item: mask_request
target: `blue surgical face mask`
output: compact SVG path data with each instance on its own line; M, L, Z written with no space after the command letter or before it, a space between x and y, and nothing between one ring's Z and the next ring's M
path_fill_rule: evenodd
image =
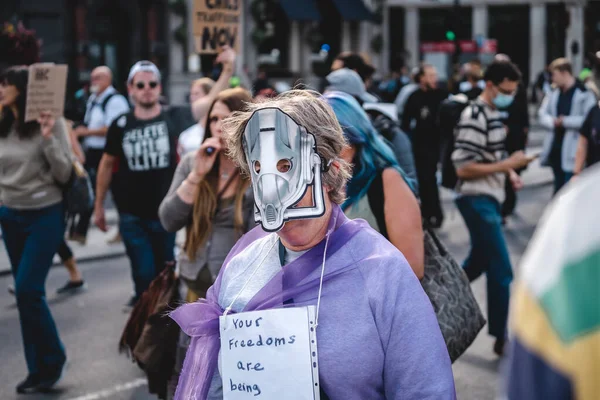
M498 93L498 94L493 100L494 105L498 108L500 109L504 109L510 106L512 103L514 99L514 95L507 95L502 93Z

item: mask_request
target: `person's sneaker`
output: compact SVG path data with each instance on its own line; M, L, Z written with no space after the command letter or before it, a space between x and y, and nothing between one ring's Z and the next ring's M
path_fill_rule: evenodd
M122 241L122 237L120 233L120 231L117 231L116 235L112 238L108 240L107 239L107 244L111 245L121 243Z
M58 294L75 293L85 290L87 287L84 280L77 281L73 281L69 280L65 285L57 289L56 293Z
M65 361L59 368L55 369L51 372L44 374L41 379L37 387L37 391L46 391L50 390L58 384L62 379L64 375L67 365Z
M34 374L29 374L25 380L18 384L16 388L16 392L20 394L34 393L38 391L38 387L40 383L40 379L38 375Z
M15 293L15 289L14 285L9 285L7 289L9 294L13 295L14 297Z
M71 241L77 242L81 245L85 245L87 241L87 240L86 236L80 234L74 233L69 235L68 240Z
M493 348L494 353L500 357L503 357L504 354L506 349L507 343L508 341L505 339L496 339Z

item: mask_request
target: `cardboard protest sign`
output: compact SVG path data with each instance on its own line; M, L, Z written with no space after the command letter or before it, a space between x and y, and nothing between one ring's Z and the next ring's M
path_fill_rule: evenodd
M247 312L220 317L221 349L221 370L224 400L235 400L259 398L269 400L319 400L319 387L318 362L315 325L315 306L303 307Z
M239 54L239 45L241 32L240 27L241 9L243 5L241 0L194 0L193 19L193 33L195 41L196 52L200 54L217 54L221 46L228 45Z
M27 99L25 111L25 122L37 120L43 110L51 112L54 117L63 117L66 90L66 86L68 69L68 65L59 65L48 63L42 63L40 64L34 64L29 67L29 73L27 89Z

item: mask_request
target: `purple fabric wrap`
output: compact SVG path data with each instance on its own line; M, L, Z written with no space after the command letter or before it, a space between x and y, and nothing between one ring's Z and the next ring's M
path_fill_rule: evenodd
M202 400L206 399L212 378L216 368L220 349L219 328L219 318L225 311L218 303L223 272L231 259L241 252L254 241L268 235L259 225L242 237L228 255L214 285L209 289L206 299L201 299L194 303L186 304L173 311L170 315L191 339L179 381L175 397L176 400ZM284 302L318 287L320 282L318 278L303 282L314 270L322 265L326 239L286 266L265 286L257 293L245 307L244 311L262 310L283 307ZM329 242L327 248L327 259L334 255L345 243L368 224L362 220L352 221L346 218L338 205L334 205L328 227ZM343 269L325 275L324 282L330 281L347 271Z

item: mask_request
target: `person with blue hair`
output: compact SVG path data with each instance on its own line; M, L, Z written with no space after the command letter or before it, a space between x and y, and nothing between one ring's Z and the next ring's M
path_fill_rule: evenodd
M341 206L348 218L363 218L391 242L405 257L418 278L422 278L424 274L424 250L422 220L419 204L414 191L416 186L414 180L406 176L397 161L391 148L373 127L367 115L356 100L351 96L342 92L330 91L322 96L332 108L341 126L348 145L341 154L342 158L353 165L352 176L347 185L347 199Z

